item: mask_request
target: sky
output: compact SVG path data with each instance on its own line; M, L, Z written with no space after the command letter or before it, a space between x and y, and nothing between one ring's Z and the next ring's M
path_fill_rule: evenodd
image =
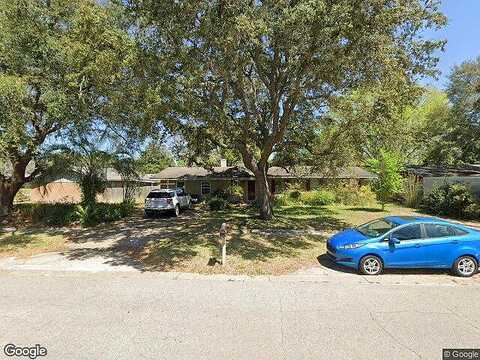
M447 26L440 30L426 32L425 36L429 36L438 39L446 39L447 41L444 52L438 52L439 61L438 68L441 72L437 80L429 78L422 81L423 84L433 86L444 89L447 84L447 77L454 65L458 65L467 60L480 56L480 0L442 0L441 7L442 12L447 16L448 20Z

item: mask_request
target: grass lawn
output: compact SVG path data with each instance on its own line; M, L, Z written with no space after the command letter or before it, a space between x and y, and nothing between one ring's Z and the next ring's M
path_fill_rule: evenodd
M106 257L112 265L129 265L144 271L177 271L201 273L220 273L253 275L284 274L316 265L318 256L324 253L326 241L332 234L344 228L360 224L376 218L392 214L401 215L415 214L415 210L395 205L388 205L384 212L377 205L370 208L334 205L335 206L312 206L298 205L275 208L275 218L266 222L259 219L255 209L241 205L224 211L212 212L201 206L183 213L179 218L171 217L162 217L151 219L144 219L140 213L128 219L85 229L77 228L64 229L61 233L52 229L30 228L22 229L13 237L9 234L0 235L0 256L12 255L24 257L43 252L56 251L63 251L68 259L86 259L97 256ZM223 222L228 223L229 229L226 266L219 265L218 231Z
M24 258L37 254L54 251L62 251L67 249L65 237L59 234L55 235L46 232L38 231L24 233L20 231L14 234L10 233L5 233L0 236L0 257L13 256Z
M336 206L314 207L301 205L280 207L276 209L274 219L266 222L259 219L255 210L247 207L238 207L226 211L212 212L204 210L196 210L196 217L192 218L158 239L148 242L136 256L148 270L177 271L204 273L221 273L254 275L267 274L284 274L317 264L317 257L325 252L325 245L327 238L338 230L363 223L373 219L391 214L405 215L414 213L414 209L391 205L383 211L378 207L369 208L346 206ZM218 237L218 230L222 222L229 224L229 236L227 250L227 266L214 265L220 258L219 250L216 241Z

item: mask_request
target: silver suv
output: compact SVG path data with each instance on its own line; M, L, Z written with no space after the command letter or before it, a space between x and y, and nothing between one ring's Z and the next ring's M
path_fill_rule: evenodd
M185 192L181 187L176 189L164 189L152 190L147 196L145 200L145 204L144 208L145 216L149 217L157 213L164 212L173 212L175 216L179 216L181 209L189 209L192 205L191 196Z

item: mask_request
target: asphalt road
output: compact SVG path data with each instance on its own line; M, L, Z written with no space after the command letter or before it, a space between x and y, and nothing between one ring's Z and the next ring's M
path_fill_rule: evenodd
M341 277L318 281L313 278L303 281L286 277L277 279L213 278L168 277L157 274L118 273L0 272L0 359L7 358L3 353L4 344L12 343L21 346L40 344L48 349L47 359L416 359L441 359L441 348L480 348L480 287L478 282L455 284L397 284L359 281L354 277Z

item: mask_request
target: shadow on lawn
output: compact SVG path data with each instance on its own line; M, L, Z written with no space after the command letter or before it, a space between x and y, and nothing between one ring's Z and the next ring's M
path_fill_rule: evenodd
M277 210L275 219L266 222L259 219L254 209L243 207L219 212L211 212L201 209L183 212L180 217L162 217L151 219L144 219L138 216L114 224L98 226L93 228L74 230L69 237L75 248L63 254L70 260L86 259L99 256L105 258L107 263L114 265L127 265L142 271L167 271L181 268L188 265L189 260L197 256L204 257L206 266L210 258L219 257L218 240L218 232L221 224L226 221L229 226L229 234L228 253L246 260L264 261L276 257L295 257L299 251L314 247L326 240L324 236L304 234L300 231L311 229L331 231L348 226L332 216L333 211L323 208L290 207Z
M364 207L352 207L347 209L347 210L352 211L371 212L382 212L387 211L380 208L376 208Z
M0 251L5 250L7 250L14 247L17 248L26 246L33 242L34 240L33 238L28 236L16 234L9 234L1 237L0 238Z

